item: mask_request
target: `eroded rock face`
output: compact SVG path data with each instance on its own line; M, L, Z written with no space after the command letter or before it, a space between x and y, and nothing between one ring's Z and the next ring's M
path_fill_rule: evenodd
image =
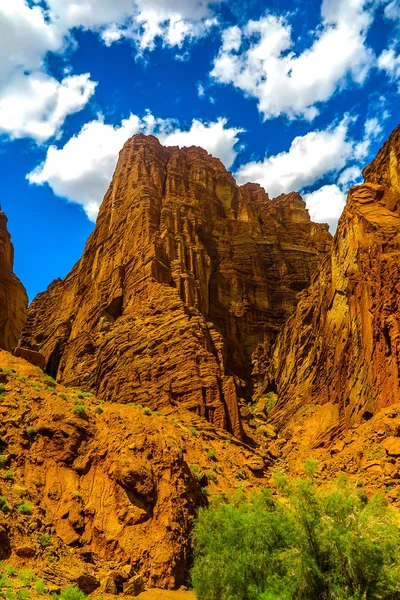
M28 302L25 289L13 272L14 254L14 250L7 227L7 218L0 206L0 347L6 350L10 350L17 345L20 334L25 323Z
M72 583L88 593L100 585L102 593L117 593L125 586L130 597L140 586L140 576L148 587L174 588L186 583L192 554L190 536L192 521L199 507L208 503L206 494L233 493L239 486L250 492L257 486L266 484L265 471L269 458L253 451L226 432L222 432L197 415L181 409L179 418L146 410L134 404L104 403L92 395L57 384L31 364L4 351L0 351L0 382L4 385L0 400L0 497L0 557L11 561L16 568L32 569L56 589ZM18 508L24 502L31 515L22 514ZM44 548L40 538L47 536L49 546ZM255 461L259 463L257 477L253 474ZM13 477L3 476L8 470Z
M301 411L311 406L322 406L318 409L319 419L314 418L314 426L308 425L311 432L310 445L318 445L349 427L370 419L381 410L399 401L400 333L400 128L396 128L373 162L363 172L365 183L352 188L334 240L332 255L324 263L308 290L303 293L296 310L289 319L278 339L271 367L264 388L277 390L279 400L272 419L281 426L294 423Z
M32 302L21 346L45 355L47 372L66 384L83 386L110 401L142 403L154 408L172 405L183 406L241 437L242 433L237 399L249 395L252 369L257 374L280 328L295 306L297 293L308 285L315 268L330 247L331 238L326 226L312 223L300 195L293 193L271 201L259 185L248 184L240 188L220 162L199 148L165 148L152 136L137 135L127 142L121 153L114 177L101 208L95 230L89 239L82 258L65 279L56 281Z

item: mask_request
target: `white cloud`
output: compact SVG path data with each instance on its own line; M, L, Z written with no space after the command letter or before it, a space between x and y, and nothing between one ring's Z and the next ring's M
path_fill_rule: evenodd
M11 139L25 137L30 137L40 143L59 133L65 119L69 115L82 109L93 94L96 84L91 81L88 74L65 77L62 81L58 81L47 73L43 65L48 52L61 52L64 48L66 31L61 30L57 22L52 22L41 6L29 6L26 0L0 0L0 133L8 135Z
M179 146L181 147L194 145L199 146L205 149L211 154L219 158L224 164L228 168L232 165L237 155L235 146L238 141L238 135L245 130L242 129L226 127L227 123L226 119L220 118L216 122L204 123L196 119L193 120L190 130L184 131L177 129L167 134L158 134L160 141L167 146Z
M373 52L366 46L365 39L372 17L366 6L366 0L324 0L321 9L322 22L311 47L296 56L289 23L285 19L269 14L257 21L251 20L241 30L236 26L224 31L221 49L215 60L211 76L219 83L233 85L258 100L259 109L266 119L284 114L291 118L301 117L311 120L317 115L319 103L327 101L337 90L346 86L349 80L362 84L373 62Z
M390 78L394 81L399 81L399 91L400 89L400 54L397 54L393 47L383 51L378 59L378 65L379 69L385 71Z
M336 232L337 222L342 212L346 202L346 195L338 186L333 184L334 185L326 185L313 192L303 196L304 199L311 218L314 222L321 223L329 223L331 233Z
M266 158L262 161L249 163L240 167L236 175L238 182L243 184L249 181L256 182L263 186L272 198L282 193L299 190L312 184L325 175L332 172L341 170L345 165L353 150L353 143L348 140L348 120L344 119L340 124L325 131L312 131L303 136L296 137L292 142L288 151Z
M399 0L394 0L388 4L385 8L384 13L386 17L387 18L394 21L400 20L400 4Z
M362 172L359 166L354 165L343 170L338 179L338 184L345 187L350 184L361 183L362 179Z
M216 22L212 15L210 6L223 0L152 0L150 4L147 0L46 0L51 12L53 21L59 23L66 31L75 27L82 28L99 32L104 42L108 45L123 38L133 39L141 50L154 48L157 38L161 39L164 44L170 46L181 46L186 39L191 39L203 36Z
M226 127L226 119L220 119L213 123L203 123L195 119L189 131L182 131L178 129L175 121L158 119L149 113L143 119L133 114L118 126L106 124L102 117L85 125L79 133L73 137L61 148L52 145L48 150L45 161L27 176L31 184L49 184L55 194L81 205L90 219L95 220L100 204L107 189L117 162L118 154L126 140L134 134L140 132L149 133L153 132L164 145L200 145L230 165L236 157L235 145L238 140L237 135L242 130Z
M42 65L44 57L48 51L57 51L61 49L63 44L63 37L57 27L47 21L44 11L38 5L30 8L24 0L0 0L0 82L13 73L15 69L30 70L39 69Z
M10 80L8 84L3 86L0 90L0 133L9 135L11 139L26 137L31 137L39 143L43 142L54 136L61 128L67 116L80 110L84 107L94 92L96 84L91 81L88 74L83 75L66 77L60 82L42 72L36 72L27 76L17 72Z

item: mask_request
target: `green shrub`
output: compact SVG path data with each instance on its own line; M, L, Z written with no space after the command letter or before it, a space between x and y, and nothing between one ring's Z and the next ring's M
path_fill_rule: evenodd
M15 475L13 471L7 471L4 475L4 479L9 480L9 481L14 479Z
M190 432L192 436L197 437L199 436L198 432L195 427L191 427L189 428L189 432Z
M215 461L217 460L217 458L214 450L212 449L210 449L207 454L207 456L210 460Z
M39 537L39 542L42 547L45 548L52 545L52 539L50 535L46 533L45 534L41 534Z
M213 502L209 508L200 509L194 528L194 565L192 571L192 580L198 600L394 600L400 597L400 531L396 524L396 516L380 495L368 500L365 495L342 478L328 488L318 491L311 478L291 483L281 476L279 482L284 501L274 498L270 489L246 498L242 493L233 499L221 498Z
M26 433L28 436L29 437L34 437L36 434L36 428L33 426L29 426L27 427L26 428Z
M63 399L64 400L68 400L68 398L66 394L62 392L60 394L59 392L59 397Z
M1 512L6 513L10 511L10 508L5 497L4 496L0 496L0 511L3 511Z
M151 416L152 414L152 412L150 408L146 407L144 407L143 410L143 414L147 416Z
M17 510L22 514L27 515L31 515L32 511L32 510L31 506L27 503L25 502L23 502L17 505Z
M2 395L6 393L6 388L5 384L1 383L0 384L0 395Z
M35 573L32 571L26 570L20 570L18 573L18 577L22 583L26 586L30 586L31 582L35 579Z
M9 459L9 455L0 454L0 468L4 468L6 465Z
M28 600L30 597L30 591L26 589L20 589L22 590L18 590L15 595L16 600Z
M43 579L39 579L36 583L35 588L35 590L38 595L43 595L48 592L47 591L46 585L44 580Z
M85 417L86 415L86 410L84 405L80 404L75 404L73 408L72 407L72 412L73 414L81 417Z
M215 472L211 470L207 470L206 472L206 476L208 480L214 482L214 483L218 483L218 479L216 474Z
M54 596L58 599L59 598L62 600L86 600L87 596L77 587L73 586L69 586L62 590L59 596Z

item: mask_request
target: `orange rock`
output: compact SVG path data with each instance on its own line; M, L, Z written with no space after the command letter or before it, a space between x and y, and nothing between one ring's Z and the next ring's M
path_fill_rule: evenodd
M28 300L25 289L13 272L14 254L13 246L7 228L7 218L0 206L0 348L7 350L11 350L17 345L19 337L26 320L26 316Z
M296 422L301 410L310 405L335 405L338 413L336 423L328 423L318 434L321 438L335 436L339 431L368 420L383 408L400 401L399 373L400 357L400 168L400 128L396 128L376 158L363 172L365 183L352 188L335 236L331 256L322 265L310 286L302 295L294 314L289 318L277 341L271 366L267 374L265 387L272 386L279 396L272 421L281 426Z
M331 238L326 226L312 223L301 197L294 192L271 201L260 186L251 183L239 188L220 161L199 148L163 148L155 137L140 134L133 137L124 146L111 184L101 207L96 227L89 239L81 259L65 279L56 281L33 301L20 346L44 354L47 372L66 384L79 386L92 391L108 401L143 403L151 408L184 407L242 438L242 428L238 404L239 399L247 400L277 333L296 304L297 293L308 286L312 274L330 246Z

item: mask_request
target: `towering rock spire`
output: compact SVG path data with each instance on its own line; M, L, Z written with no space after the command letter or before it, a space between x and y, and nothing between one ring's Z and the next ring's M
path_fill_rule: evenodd
M27 308L27 297L25 289L13 272L14 254L14 250L7 227L7 218L0 205L0 348L10 351L17 345L20 333L25 323Z
M23 347L40 351L46 358L48 372L64 382L90 389L108 400L146 404L153 408L184 407L241 436L240 404L251 392L253 367L258 367L284 321L295 306L297 292L307 286L317 265L330 247L331 239L326 226L312 223L300 196L294 193L271 201L260 186L252 184L239 187L220 161L199 148L165 148L152 136L137 135L127 142L121 153L112 182L101 207L96 227L87 244L82 258L63 281L56 281L32 303L22 341Z

